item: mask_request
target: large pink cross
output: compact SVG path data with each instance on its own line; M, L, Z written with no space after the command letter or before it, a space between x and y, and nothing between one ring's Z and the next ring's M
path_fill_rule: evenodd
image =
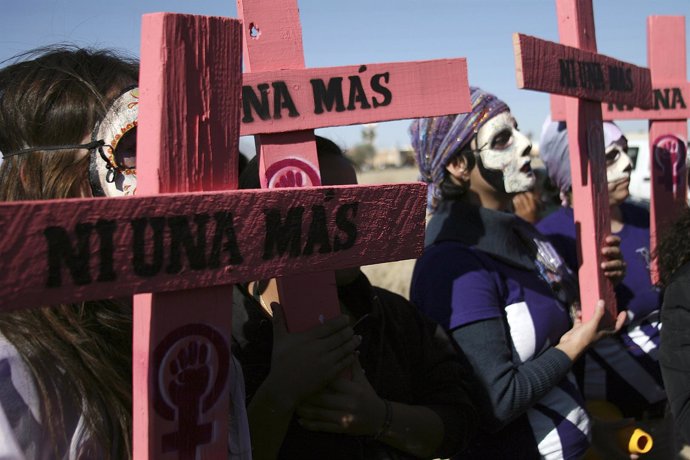
M370 64L336 68L305 69L299 13L296 0L238 0L238 11L244 23L245 47L242 134L255 134L260 157L260 178L262 186L271 188L287 184L295 187L320 185L320 176L314 140L313 128L465 112L470 110L465 59L406 63ZM340 312L333 272L323 272L300 276L281 277L277 281L281 303L286 306L287 327L294 331L307 329Z
M569 96L566 101L566 110L574 202L574 213L577 230L579 267L580 293L584 319L591 317L598 298L606 301L609 323L616 315L616 303L612 285L605 278L600 267L602 260L600 250L604 239L610 232L610 222L602 124L601 101L651 108L652 102L651 79L649 70L597 54L592 4L592 0L556 0L561 45L517 33L514 38L518 87Z
M231 19L169 14L144 15L142 33L138 143L138 197L112 199L78 199L0 204L0 223L7 232L0 244L3 277L0 281L0 303L3 309L29 308L45 305L134 296L133 408L134 458L224 458L227 454L227 428L229 403L232 284L290 274L328 270L416 257L423 247L425 188L422 184L322 187L285 190L235 191L240 117L247 116L240 108L240 23ZM410 73L432 71L444 84L428 79L431 89L393 63L380 78L380 106L394 105L385 96L389 90L397 106L410 107L407 117L461 112L470 109L465 60L453 60L411 65ZM281 136L262 136L263 145L286 143ZM348 75L352 68L337 68L334 75ZM295 96L298 83L290 83L289 90ZM292 147L301 159L302 145ZM354 76L366 70L356 66ZM325 73L327 85L334 74ZM327 127L329 114L320 123ZM356 93L355 104L363 104ZM272 84L275 76L265 75Z
M621 104L607 103L602 104L603 118L607 120L649 119L649 128L651 194L650 207L650 252L654 253L658 238L663 235L665 230L687 205L687 120L690 116L690 84L687 80L685 16L649 16L647 21L648 63L651 73L654 98L653 109L645 110ZM551 96L552 118L556 120L565 120L565 99L559 96ZM654 282L658 281L658 272L656 268L656 259L652 258L652 276Z

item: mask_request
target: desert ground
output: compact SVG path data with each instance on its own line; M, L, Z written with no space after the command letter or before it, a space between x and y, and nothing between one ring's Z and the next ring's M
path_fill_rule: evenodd
M415 260L412 259L366 266L361 268L369 278L372 284L384 288L408 298L409 298L409 287ZM415 167L409 167L405 168L391 168L383 170L377 170L362 172L358 172L358 179L360 184L373 184L392 183L411 182L416 181L418 172Z

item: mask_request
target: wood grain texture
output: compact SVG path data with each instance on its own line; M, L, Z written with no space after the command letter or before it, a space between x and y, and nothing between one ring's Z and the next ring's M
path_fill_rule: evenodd
M603 99L588 100L591 96L579 93L581 99L570 97L566 99L566 117L570 155L575 220L578 246L580 297L583 322L592 317L599 299L606 301L607 314L602 322L612 326L617 314L617 303L612 284L603 276L601 251L606 236L611 233L601 108L599 102ZM574 48L566 48L573 58L608 65L615 60L596 61L602 58L595 54L597 50L592 4L592 0L557 0L559 36L562 43ZM631 105L648 106L651 93L651 83L649 71L635 70L630 70L636 97L633 101L628 101ZM615 61L614 66L624 68L627 64ZM555 52L563 52L564 47ZM611 87L606 83L604 89Z
M231 326L231 286L223 285L200 289L142 294L135 296L133 306L135 317L133 332L136 344L133 356L133 376L148 375L149 395L149 409L150 427L141 429L146 414L142 409L141 396L134 390L134 420L141 420L135 426L134 438L140 438L134 458L147 458L142 451L145 433L149 436L148 458L162 459L195 458L223 458L219 453L227 454L229 410L229 386L234 373L230 368ZM147 353L143 352L144 338L150 347ZM188 384L197 381L206 385ZM188 375L185 385L183 373Z
M470 110L466 63L464 59L413 63L378 64L304 70L302 37L296 0L238 0L238 11L244 22L246 71L243 92L243 117L242 134L254 134L260 160L259 170L262 187L269 188L281 186L308 187L322 183L312 129L316 128L464 112ZM333 273L277 279L281 301L286 306L289 330L304 330L340 313ZM388 232L390 239L396 234Z
M227 18L165 14L143 16L142 29L137 169L139 195L155 195L161 193L223 190L236 188L238 159L241 74L241 22ZM227 456L227 443L230 377L227 370L230 363L232 286L227 284L210 288L178 291L190 287L171 278L162 283L177 292L162 293L158 286L152 286L151 294L134 297L133 385L133 458L221 458ZM166 221L172 233L189 231L178 217ZM193 250L181 242L170 246L172 265L176 265L174 253L186 250L188 257ZM130 278L134 289L120 287L120 295L131 294L143 286ZM162 211L155 199L148 201L149 213L155 214ZM126 206L131 216L136 202L123 201L112 207ZM189 264L200 268L214 261L190 259ZM180 264L178 268L168 265L168 272L191 269ZM205 251L197 246L198 259L206 259ZM98 297L106 292L95 282ZM139 268L148 266L141 258ZM154 273L155 261L148 271ZM130 238L130 251L135 247ZM151 253L155 259L156 250L152 248Z
M687 113L673 120L658 120L650 118L649 129L651 179L650 226L651 233L650 250L655 252L658 240L687 207L687 148L688 132ZM687 82L687 65L685 16L650 16L647 23L648 33L648 61L654 82ZM671 135L677 140L670 140L670 145L676 144L674 155L657 149L656 142ZM652 262L652 280L656 283L659 279L656 258ZM684 99L685 105L690 104L690 100Z
M466 59L459 58L442 60L373 64L301 70L282 70L245 73L243 84L246 93L251 87L253 106L246 97L243 103L244 114L240 134L247 135L283 132L420 117L446 115L471 111ZM263 98L264 120L259 115L255 107L261 100L260 85L267 85L267 97ZM275 98L284 105L283 110L275 111Z
M580 298L584 321L590 318L599 299L604 299L609 313L608 319L609 323L617 314L615 293L612 284L604 277L600 266L603 259L600 252L604 244L605 237L611 233L603 133L600 106L597 102L574 99L567 102L568 143L569 142L574 215L578 245L578 278L580 282Z
M607 102L602 103L602 116L605 121L626 120L638 120L642 119L653 120L674 120L690 118L690 82L670 82L658 84L654 81L654 72L651 68L653 79L653 108L648 110ZM558 121L565 121L565 96L550 95L551 119Z
M652 81L665 82L687 82L687 66L685 16L650 16L647 21L648 43L648 64L652 72Z
M154 14L144 16L144 23L156 23L164 37L176 45L160 49L150 46L158 40L152 27L143 27L142 36L140 92L142 100L155 100L155 104L142 104L139 110L139 131L148 134L138 139L137 174L139 182L137 193L142 194L208 190L236 189L239 126L237 121L240 104L238 96L241 84L241 74L237 71L241 66L240 56L236 54L241 44L240 28L236 26L237 20L226 18L210 18L164 14ZM168 107L174 110L161 110Z
M419 183L369 186L345 186L274 190L207 192L110 199L82 199L5 203L0 206L0 223L8 235L0 243L0 256L7 266L17 268L5 273L0 290L0 303L5 309L38 306L46 303L71 302L90 299L125 297L134 293L168 291L233 283L299 272L341 268L418 257L423 247L425 197L426 185ZM44 233L47 227L65 228L75 256L84 253L88 264L88 280L82 284L77 283L61 259L61 280L58 286L48 287L48 243ZM205 256L196 269L191 268L188 251L181 246L179 272L166 273L171 264L171 224L186 216L194 243L198 243L195 216L210 216L205 226ZM302 208L301 225L299 229L299 243L294 246L299 254L291 256L292 244L288 244L281 256L276 249L270 259L264 259L267 213L279 213L285 227L288 211ZM219 212L230 213L242 262L231 264L229 246L221 250L219 267L212 267L211 256L218 226L214 215ZM315 244L312 254L304 254L314 216L314 206L322 207L327 219L326 230L330 236L331 252L322 252L321 244ZM111 251L109 242L104 247L95 226L89 233L88 244L80 253L74 229L79 224L96 224L100 218L114 222ZM102 269L102 247L111 255L115 279L99 280ZM152 218L161 222L161 262L156 272L154 252L155 241ZM335 237L347 242L350 220L358 232L353 246L334 251L333 244ZM134 248L134 230L132 222L146 223L142 251ZM145 264L140 266L138 275L134 268L135 253L143 254ZM341 224L337 225L338 209L357 203L355 217L351 207L341 210Z
M321 177L314 134L313 130L306 130L275 134L267 134L255 136L256 147L262 153L259 158L259 175L261 186L265 188L274 188L287 185L304 187L321 185ZM301 177L301 182L290 182L290 177L298 181Z
M238 13L245 25L245 36L244 51L246 70L252 72L305 69L301 29L297 0L237 0ZM283 134L258 133L255 137L259 166L260 181L263 188L276 187L281 184L296 187L307 187L321 184L319 165L313 130L307 129ZM335 287L335 275L331 270L311 277L290 276L290 278L278 278L277 283L280 300L284 308L287 324L300 324L300 330L308 329L341 313ZM274 88L270 88L274 96L278 91ZM316 285L312 279L322 283Z
M597 52L596 30L595 27L593 5L591 0L556 0L556 9L558 25L559 40L562 44L579 49L595 53Z
M687 81L686 62L686 43L685 18L681 16L649 16L648 21L648 59L654 91L654 109L646 110L611 104L602 103L603 119L608 120L650 119L649 141L651 190L650 197L650 251L655 251L658 238L687 205L685 191L687 187L687 170L681 154L674 163L668 155L655 155L655 143L664 136L671 135L680 139L680 144L687 141L687 120L690 116L690 85ZM552 120L565 120L565 97L551 95ZM658 282L657 260L653 258L651 262L652 282Z
M516 72L518 87L602 102L611 102L649 109L653 105L651 81L649 70L602 55L569 46L562 45L521 34L514 34L514 48L516 60Z
M237 11L244 24L243 32L244 44L244 65L247 72L273 71L279 69L303 69L305 66L302 39L302 33L297 2L293 0L237 0Z

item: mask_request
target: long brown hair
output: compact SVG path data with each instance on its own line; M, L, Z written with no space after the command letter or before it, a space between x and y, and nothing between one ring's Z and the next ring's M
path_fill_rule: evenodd
M673 275L680 267L690 262L690 208L686 208L683 213L673 224L662 237L655 253L658 263L661 286L667 286Z
M41 401L41 417L57 451L70 444L69 433L65 432L66 408L61 401L81 409L89 436L81 454L85 456L104 455L110 458L131 458L131 302L102 301L12 311L0 314L0 332L14 345L33 375ZM135 60L122 57L110 51L61 46L33 51L14 58L11 64L0 70L0 151L7 153L25 148L83 143L97 121L102 118L109 104L122 88L137 83L139 66ZM6 158L0 166L0 201L52 199L83 196L88 193L88 153L83 150L36 151Z

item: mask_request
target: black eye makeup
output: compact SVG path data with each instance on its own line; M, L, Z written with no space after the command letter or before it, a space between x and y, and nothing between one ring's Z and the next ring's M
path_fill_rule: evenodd
M491 149L500 149L504 148L510 144L512 137L512 129L504 129L498 133L492 138L491 143Z
M606 153L605 156L606 161L606 165L609 166L616 162L620 157L621 153L621 151L617 149L615 149L611 151Z

